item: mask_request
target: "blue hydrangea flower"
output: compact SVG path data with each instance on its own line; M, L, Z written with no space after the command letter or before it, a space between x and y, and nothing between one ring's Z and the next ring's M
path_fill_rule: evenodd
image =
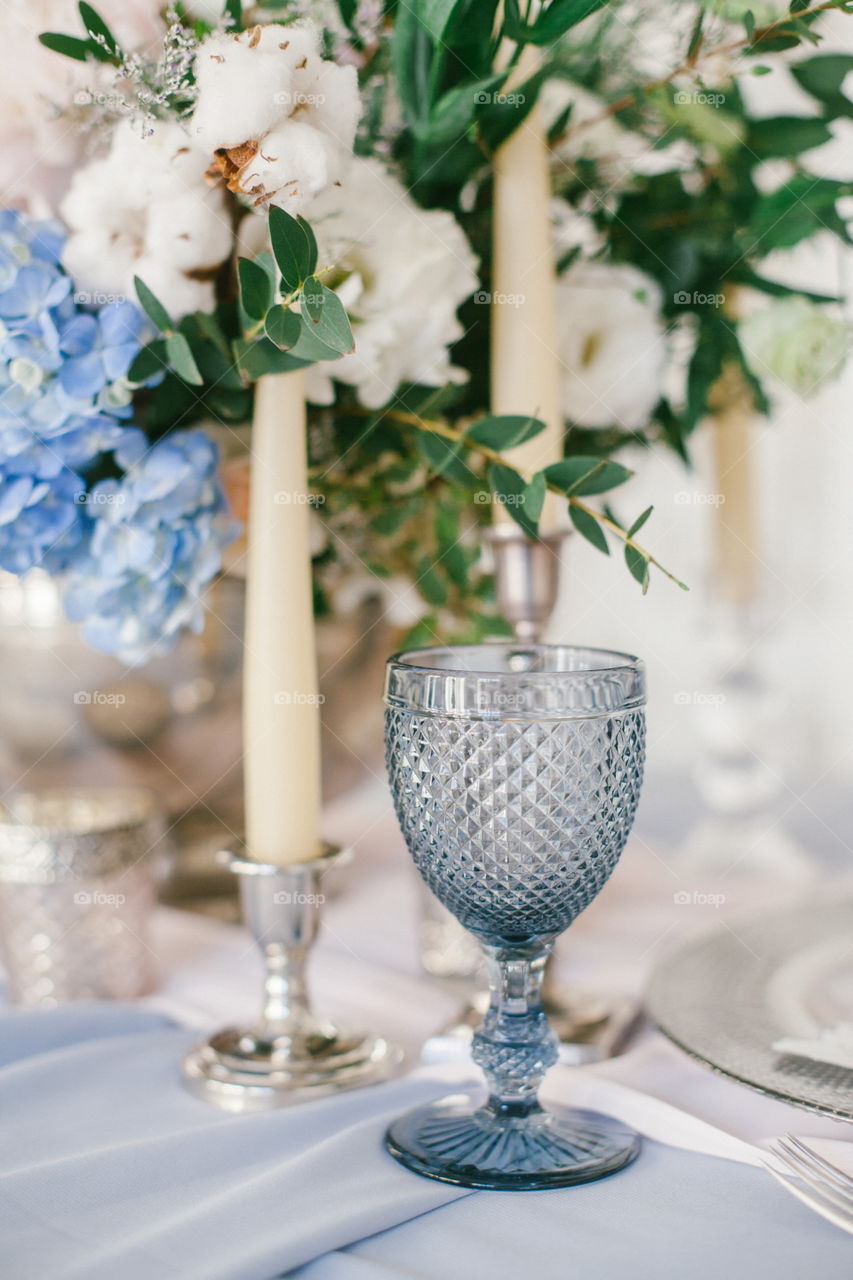
M93 487L86 500L86 518L91 524L87 555L72 569L65 597L66 613L81 624L88 642L135 665L169 649L182 628L200 631L204 620L203 593L221 567L222 549L235 534L217 478L218 448L200 431L177 431L141 452L139 438L130 438L123 453L127 470L122 478L105 480Z
M85 484L80 476L65 469L48 481L29 474L17 474L0 469L0 569L20 575L39 565L56 574L67 569L78 553L84 540L83 508L85 497Z
M134 389L127 378L132 362L149 336L143 313L128 300L91 310L78 306L59 260L65 233L56 222L39 222L17 212L0 210L0 568L21 575L37 565L66 577L66 611L95 646L135 664L170 648L182 627L202 628L204 590L221 566L221 550L234 533L217 478L217 449L200 431L179 431L151 445L143 432L131 425ZM112 473L115 477L93 482L93 476Z
M4 564L19 563L29 568L35 554L28 544L33 518L59 520L59 503L71 504L64 517L69 530L78 526L81 514L74 509L72 489L86 488L82 480L108 452L120 447L128 429L124 421L132 415L132 389L126 378L131 364L147 337L144 314L132 302L117 302L92 312L80 308L74 300L71 281L59 265L65 232L58 222L37 220L15 210L0 210L0 486L21 495L23 477L51 481L54 493L47 507L47 493L38 502L32 493L26 521L10 520L4 527ZM24 545L15 554L13 544L18 536Z

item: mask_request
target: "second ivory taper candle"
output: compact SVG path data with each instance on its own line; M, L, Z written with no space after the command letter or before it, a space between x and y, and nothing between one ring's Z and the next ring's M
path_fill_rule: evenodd
M251 489L249 526L244 677L244 779L247 852L253 859L280 865L310 860L320 854L320 713L313 605L304 385L301 371L263 377L257 384L252 432Z
M491 407L493 414L525 414L543 419L547 429L537 437L506 453L511 462L530 473L562 458L564 430L560 399L561 370L557 347L556 294L550 206L549 150L539 107L534 106L522 124L498 150L494 160L494 221L491 314ZM506 87L509 93L536 71L539 54L528 45ZM550 494L539 525L543 531L558 524L555 498ZM510 520L503 507L496 504L495 520Z

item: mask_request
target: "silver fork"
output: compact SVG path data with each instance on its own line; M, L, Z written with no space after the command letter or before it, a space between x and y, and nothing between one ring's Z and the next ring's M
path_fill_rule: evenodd
M764 1166L778 1182L809 1207L840 1228L853 1234L853 1178L790 1133L770 1144L769 1151L785 1172L765 1160Z

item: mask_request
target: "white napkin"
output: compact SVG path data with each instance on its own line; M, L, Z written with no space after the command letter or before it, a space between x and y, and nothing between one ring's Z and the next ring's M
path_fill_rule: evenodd
M816 1037L810 1039L786 1037L774 1042L773 1048L778 1052L808 1059L818 1063L828 1064L853 1070L853 1023L841 1023L834 1026L821 1029Z

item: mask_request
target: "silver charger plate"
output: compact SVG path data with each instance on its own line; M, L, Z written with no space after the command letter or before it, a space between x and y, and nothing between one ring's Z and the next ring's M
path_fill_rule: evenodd
M731 918L687 939L661 959L652 974L647 995L647 1011L664 1034L687 1053L710 1068L763 1093L834 1117L853 1120L853 1070L775 1051L773 1045L782 1038L813 1039L822 1029L853 1021L853 896L835 896L833 901L822 898L744 918Z

